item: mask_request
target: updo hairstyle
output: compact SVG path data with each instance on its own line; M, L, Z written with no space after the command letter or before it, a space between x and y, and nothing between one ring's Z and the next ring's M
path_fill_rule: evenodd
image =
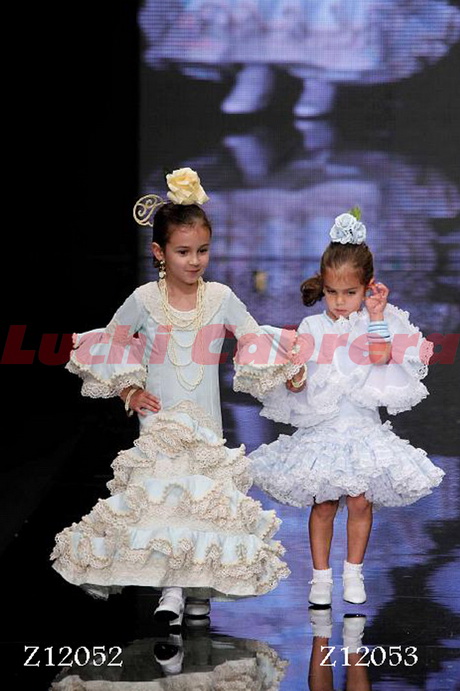
M373 257L372 253L366 243L356 244L335 242L331 242L323 253L320 264L320 272L305 280L300 287L303 303L307 306L311 306L322 299L324 287L324 276L327 268L336 270L347 264L351 265L359 275L360 281L366 287L374 275Z

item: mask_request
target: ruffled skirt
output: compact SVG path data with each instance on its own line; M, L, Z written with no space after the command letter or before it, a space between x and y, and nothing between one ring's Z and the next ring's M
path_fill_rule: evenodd
M156 587L177 586L196 596L223 599L264 594L276 587L280 579L289 576L289 570L280 557L284 551L280 543L271 539L281 524L274 511L264 511L260 503L245 494L251 484L244 446L229 450L208 417L195 406L179 405L151 416L132 448L119 453L113 464L114 478L107 484L113 496L98 501L90 513L58 534L52 556L53 566L67 581L83 587L94 596L105 597L127 585Z
M309 428L299 428L292 436L282 435L273 443L262 445L249 455L254 483L279 502L298 507L303 507L329 500L339 500L343 506L346 496L358 496L362 494L377 508L384 506L402 506L410 504L431 492L442 480L445 472L433 464L424 450L415 447L392 432L391 422L350 419L341 419L334 422L329 421Z

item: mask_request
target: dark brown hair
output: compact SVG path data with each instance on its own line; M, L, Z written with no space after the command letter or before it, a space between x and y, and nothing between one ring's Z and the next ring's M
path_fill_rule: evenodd
M325 272L327 268L338 269L344 265L349 264L354 268L359 275L360 281L363 285L367 286L374 274L373 257L372 253L366 243L356 244L331 242L323 253L320 264L320 272L303 282L300 287L303 303L307 306L311 306L322 299L324 286L323 279Z
M203 224L209 231L212 236L212 229L211 224L206 214L200 206L196 204L185 205L168 202L159 207L154 216L153 223L153 227L152 242L157 243L163 251L171 236L173 226L178 226L185 225L192 226L198 223ZM154 267L160 266L158 260L154 257Z

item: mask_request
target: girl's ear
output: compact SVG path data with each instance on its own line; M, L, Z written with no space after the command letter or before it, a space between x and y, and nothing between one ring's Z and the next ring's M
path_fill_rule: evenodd
M153 242L151 246L152 248L152 252L155 258L159 261L165 260L164 259L164 253L162 249L158 243L154 242Z
M365 291L365 297L371 297L373 294L372 286L374 285L375 281L374 275L367 285Z

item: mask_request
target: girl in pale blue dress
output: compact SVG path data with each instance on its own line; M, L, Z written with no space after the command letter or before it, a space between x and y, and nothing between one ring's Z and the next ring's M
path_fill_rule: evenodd
M444 472L433 464L422 449L414 447L394 434L388 421L382 424L378 409L382 405L392 415L410 409L429 394L422 383L433 347L410 322L408 314L387 302L388 288L374 281L373 256L365 243L366 227L351 213L338 216L331 232L332 241L322 256L320 273L302 284L303 304L312 305L325 297L326 311L303 319L298 329L301 358L306 364L305 370L288 383L259 396L263 403L262 416L298 427L292 436L282 435L273 443L263 445L250 454L255 483L278 501L297 507L311 506L309 529L313 568L309 602L318 605L331 605L332 571L329 562L334 520L339 504L348 506L347 553L343 573L344 599L355 604L366 601L362 567L372 524L372 507L408 505L427 495L441 482Z
M283 546L272 538L281 523L273 511L263 511L261 504L245 494L252 483L244 446L234 449L227 448L223 439L218 372L220 353L226 329L231 330L240 343L239 360L243 363L252 339L247 334L261 334L261 330L242 303L226 284L203 282L202 275L209 261L211 227L201 205L207 198L194 171L186 168L167 176L171 202L160 204L153 219L153 248L161 279L138 287L119 308L107 327L75 336L74 347L67 369L83 379L82 394L93 397L122 396L128 414L138 413L141 432L133 447L120 452L112 465L115 477L108 483L111 497L99 500L90 513L58 535L52 556L54 568L67 580L103 598L127 585L150 586L164 591L155 615L179 625L183 619L185 594L189 597L189 614L207 615L209 608L208 598L229 599L263 594L271 590L290 572L281 558ZM262 392L293 376L301 367L292 361L294 331L286 335L286 359L280 364L280 346L270 366L270 352L264 363L250 369ZM150 198L142 199L136 208L137 220L147 224L155 205ZM240 364L236 379L245 375L245 366Z

